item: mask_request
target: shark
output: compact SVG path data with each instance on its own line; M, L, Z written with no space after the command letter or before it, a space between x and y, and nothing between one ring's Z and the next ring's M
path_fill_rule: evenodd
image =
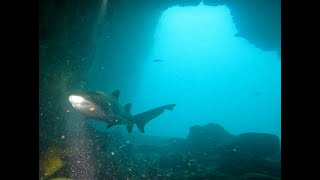
M116 89L118 90L113 91L110 95L103 92L95 91L75 93L69 95L69 100L72 106L75 110L79 112L87 118L96 119L101 121L107 123L107 128L117 125L125 125L129 133L131 133L134 125L136 125L140 132L144 133L145 132L144 128L146 124L160 115L166 110L172 111L176 104L170 104L151 109L147 111L138 114L132 115L131 110L131 103L128 103L123 106L119 103L120 90Z

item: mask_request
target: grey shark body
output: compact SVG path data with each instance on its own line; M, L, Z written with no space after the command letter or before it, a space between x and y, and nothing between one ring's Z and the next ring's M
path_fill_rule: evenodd
M130 111L132 105L129 103L123 106L122 107L118 101L120 93L118 89L110 95L100 92L96 92L76 93L69 96L69 100L71 103L74 109L78 111L86 117L100 120L108 124L107 129L115 125L125 125L130 134L135 123L139 130L144 134L144 127L148 122L157 117L165 111L163 110L173 110L176 104L171 104L155 108L142 113L136 115L132 115Z

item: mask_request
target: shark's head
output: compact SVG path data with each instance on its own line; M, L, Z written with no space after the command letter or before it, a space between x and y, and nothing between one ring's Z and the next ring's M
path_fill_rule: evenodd
M74 109L78 111L84 115L90 118L103 118L107 115L101 110L101 107L96 104L88 99L85 95L74 94L69 96L69 100L72 105Z

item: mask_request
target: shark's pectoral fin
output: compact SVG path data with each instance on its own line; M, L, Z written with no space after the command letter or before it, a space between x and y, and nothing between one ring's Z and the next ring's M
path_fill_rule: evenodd
M131 133L134 125L135 124L131 124L126 126L128 133Z
M107 128L111 128L113 126L117 124L113 123L108 123Z
M136 124L139 130L143 133L144 133L144 126L150 121L160 115L165 111L163 110L168 110L172 111L175 106L175 104L172 104L168 105L160 107L138 114L133 117Z
M109 128L115 125L120 124L120 119L117 117L110 117L110 121L108 123L107 128Z

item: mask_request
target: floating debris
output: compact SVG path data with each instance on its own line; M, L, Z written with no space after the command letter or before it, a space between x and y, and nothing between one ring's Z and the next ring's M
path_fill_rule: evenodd
M152 61L154 62L165 62L163 60L157 59L155 60Z

